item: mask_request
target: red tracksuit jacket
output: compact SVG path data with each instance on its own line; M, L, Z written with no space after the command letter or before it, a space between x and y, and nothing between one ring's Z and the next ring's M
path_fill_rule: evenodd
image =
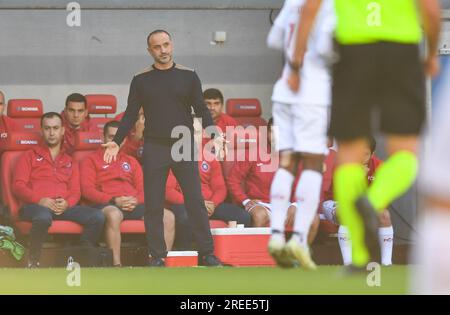
M98 131L98 128L90 123L90 119L88 115L85 120L81 123L80 127L77 129L72 128L67 119L65 116L64 110L61 115L62 115L63 119L63 124L65 129L64 140L64 144L63 144L66 151L69 155L72 155L75 150L74 148L75 144L75 138L77 133L80 132L94 131Z
M0 118L0 153L2 150L6 145L9 134L16 129L15 122L9 117L5 115L1 115Z
M224 179L220 162L216 160L209 162L199 158L198 164L201 182L202 195L205 201L212 201L216 207L225 200L227 193L226 185ZM172 171L170 171L166 186L166 201L170 204L184 204L184 198L180 187Z
M120 151L116 160L110 164L106 164L103 160L104 149L100 148L98 150L84 159L80 165L80 171L82 180L81 185L82 196L89 202L93 204L104 204L109 202L113 197L128 196L132 196L137 198L139 204L144 203L143 178L143 173L140 165L136 159Z
M239 125L237 121L232 117L226 114L222 113L214 122L216 126L220 128L223 133L226 133L226 128L227 126L231 126L235 127Z
M37 146L37 147L24 153L20 158L16 166L13 181L13 191L22 204L37 204L43 198L50 198L54 199L61 197L67 201L70 207L76 206L80 198L80 182L78 164L62 149L60 153L53 162L49 149L44 146Z
M234 200L240 204L247 199L256 199L268 203L270 202L270 188L275 172L276 171L268 172L262 172L261 169L262 165L266 164L270 164L270 161L265 162L259 161L236 161L231 170L227 180L229 190Z
M373 181L375 172L379 166L384 162L377 157L377 156L373 155L370 160L368 165L369 169L367 176L368 184L370 185ZM333 182L331 179L330 185L326 191L324 192L322 201L330 200L334 200L333 189ZM332 174L327 174L328 177L334 173L334 169L332 170L328 170L330 171L328 172Z

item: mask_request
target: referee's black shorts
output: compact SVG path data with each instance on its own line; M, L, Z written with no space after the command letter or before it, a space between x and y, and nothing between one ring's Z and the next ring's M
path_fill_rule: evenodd
M386 134L409 135L416 135L420 133L426 117L425 98L425 77L418 45L387 42L378 42L378 43L359 45L337 45L338 60L333 69L332 110L329 134L339 140L344 141L371 136L373 130L377 129ZM379 126L371 126L374 121L372 115L375 111L379 113Z

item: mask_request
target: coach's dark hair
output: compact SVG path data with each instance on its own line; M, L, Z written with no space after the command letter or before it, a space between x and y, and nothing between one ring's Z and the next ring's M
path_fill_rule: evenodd
M371 135L368 139L368 143L370 148L371 153L374 153L376 149L376 141L374 137L372 136Z
M223 95L220 90L213 88L212 88L205 90L203 93L203 97L205 100L208 99L220 99L220 100L222 104L224 103L224 99Z
M44 119L47 119L57 117L60 119L61 123L62 126L63 124L63 120L62 116L58 113L54 112L46 112L48 113L44 113L41 117L40 124L42 128Z
M84 95L83 95L79 93L72 93L66 98L65 107L67 107L70 101L71 102L81 102L85 104L85 108L86 107L87 101Z
M147 37L147 44L149 44L149 40L151 36L156 35L154 34L164 33L168 35L170 39L172 39L171 35L165 30L161 29L159 29L152 31Z
M103 130L103 135L105 136L107 132L108 128L112 127L113 128L119 128L120 124L120 122L118 121L113 120L109 121L104 125Z

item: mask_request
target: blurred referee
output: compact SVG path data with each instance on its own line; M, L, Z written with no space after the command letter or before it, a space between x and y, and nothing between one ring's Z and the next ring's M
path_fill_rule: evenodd
M172 56L173 46L170 34L164 30L155 30L147 36L148 51L154 60L154 64L135 75L131 82L127 107L116 135L112 142L104 144L105 150L104 159L107 164L117 156L121 144L137 120L140 108L143 107L145 118L144 145L143 159L145 202L146 209L144 220L149 251L149 266L164 267L167 250L164 240L163 213L165 198L165 188L169 170L172 170L183 191L189 218L199 250L199 264L205 266L222 266L221 262L213 254L214 247L210 229L207 211L202 195L198 167L198 162L194 160L193 119L191 113L191 106L197 116L202 118L203 129L215 125L203 99L201 83L196 73L190 69L175 63ZM182 148L190 150L191 159L176 162L171 154L173 144L180 139L171 137L173 129L180 126L188 127L190 131L190 148ZM216 137L217 143L221 142L220 137Z

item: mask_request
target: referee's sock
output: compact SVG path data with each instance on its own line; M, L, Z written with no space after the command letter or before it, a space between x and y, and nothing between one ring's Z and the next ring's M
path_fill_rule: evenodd
M367 198L376 211L379 213L383 212L392 202L406 192L412 185L417 175L418 163L416 155L410 151L402 150L403 151L398 151L389 157L377 170L374 175L375 179L367 191Z
M337 214L341 224L347 227L352 243L352 263L358 267L363 267L368 263L370 256L365 244L364 229L364 225L362 219L358 214L355 204L356 199L362 195L367 190L367 176L361 164L357 163L348 163L339 166L336 170L334 176L334 193L338 206Z

